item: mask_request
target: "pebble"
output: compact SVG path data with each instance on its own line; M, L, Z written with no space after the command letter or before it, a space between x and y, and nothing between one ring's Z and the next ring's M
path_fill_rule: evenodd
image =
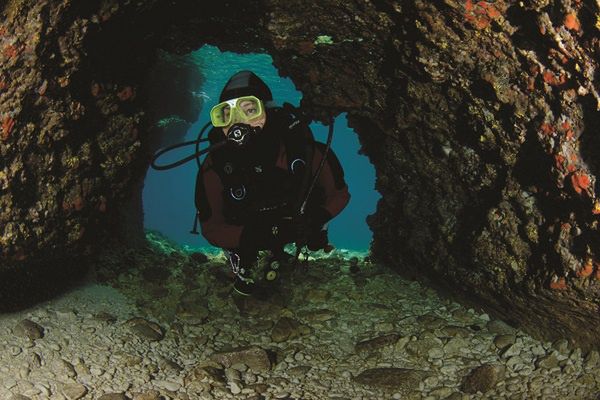
M286 307L266 303L252 305L260 311L249 316L238 313L227 289L216 283L207 284L204 298L208 310L219 309L202 323L192 324L183 320L167 323L153 316L154 323L135 316L152 314L122 298L122 304L101 305L96 299L80 295L67 307L53 308L73 310L62 315L32 312L8 317L0 315L0 343L0 399L9 399L13 391L36 398L77 399L96 398L100 393L138 400L178 400L236 398L258 399L317 398L345 400L396 399L464 400L481 396L462 394L458 388L469 374L480 365L497 364L473 377L469 390L487 389L486 398L581 398L600 387L595 371L600 362L598 352L588 352L583 358L580 350L570 348L564 342L542 343L501 322L465 309L456 303L443 302L417 284L407 283L395 275L368 276L360 289L338 269L331 276L322 271L309 289L300 281ZM386 386L386 379L377 379L377 368L393 378L407 374L392 371L411 364L414 386L405 392ZM34 319L49 332L46 338L16 338L10 329L28 317ZM272 330L283 317L288 318L290 330L273 342ZM204 362L207 367L214 356L212 374L194 375L195 367ZM375 369L368 381L380 386L353 383L362 373ZM58 388L44 383L69 378L71 382ZM391 295L403 299L401 308L390 307ZM107 302L122 296L111 289ZM311 303L297 294L311 291ZM207 273L205 282L215 282L206 269L197 274ZM368 340L360 345L361 355L354 348L363 339ZM72 322L54 324L51 318ZM325 318L323 310L336 310ZM309 329L292 321L308 323ZM362 267L357 277L369 270ZM397 315L408 318L398 322ZM359 301L367 294L368 302Z
M11 389L17 385L17 381L16 380L11 378L8 378L4 380L3 385L4 383L4 388L9 389Z
M18 346L14 345L9 345L8 350L9 350L9 354L14 357L18 356L22 352L22 348Z
M231 381L228 383L229 387L229 388L232 394L236 395L241 393L242 391L242 389L239 384L235 381Z
M155 380L151 382L157 387L168 390L174 392L178 391L181 387L181 384L175 382L164 380Z
M63 386L62 391L63 395L69 400L76 400L80 399L86 395L89 390L83 385L77 383L75 384L68 384Z

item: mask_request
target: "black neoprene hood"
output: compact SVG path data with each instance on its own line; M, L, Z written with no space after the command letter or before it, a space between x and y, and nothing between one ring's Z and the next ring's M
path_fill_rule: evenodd
M251 71L244 70L236 73L227 82L220 95L219 102L244 96L254 95L255 96L264 102L272 101L272 95L271 91L264 81Z

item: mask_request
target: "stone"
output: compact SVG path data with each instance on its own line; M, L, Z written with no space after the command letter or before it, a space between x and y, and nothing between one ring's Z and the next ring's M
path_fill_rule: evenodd
M118 393L108 393L103 395L98 398L98 400L129 400L127 396L124 393L120 392Z
M230 391L233 395L236 395L241 393L242 392L242 388L239 382L235 381L229 381L228 384Z
M19 322L14 328L14 334L19 337L34 340L43 338L44 334L44 328L38 324L28 319L24 319Z
M442 328L441 327L441 332L445 335L450 337L454 337L459 336L463 338L471 337L472 333L469 329L459 326L449 325Z
M536 359L535 364L536 368L541 369L550 369L558 367L558 363L559 363L558 359L555 353L554 352L549 355L543 356Z
M410 336L406 336L399 338L398 341L397 341L394 346L394 351L396 352L400 352L404 350L406 345L406 344L410 342Z
M337 313L334 311L326 309L321 309L317 310L314 310L300 314L302 318L310 322L324 322L332 319L336 317Z
M512 327L504 322L500 320L490 320L486 325L488 331L495 334L500 335L514 334L516 329Z
M94 314L93 318L98 321L109 323L113 323L117 321L117 318L113 315L107 312L102 311L96 314Z
M175 374L182 370L184 368L183 367L171 360L165 358L161 358L159 361L158 366L160 370L166 373L170 373Z
M310 333L310 328L296 320L288 317L281 317L278 321L273 328L271 332L271 338L274 342L278 343L293 339Z
M444 319L440 318L434 314L430 313L418 317L417 320L418 323L423 325L425 328L430 329L436 329L442 327L446 322Z
M375 338L364 340L360 342L355 345L355 349L356 353L360 353L371 352L396 343L399 338L399 334L389 334L381 336Z
M184 379L184 385L187 386L194 382L198 382L200 381L207 380L210 382L225 383L226 381L224 374L224 370L218 364L214 363L203 363L192 368L192 369L187 375Z
M190 323L195 324L199 324L205 321L208 317L210 313L206 296L207 288L201 288L200 289L196 289L186 292L180 297L176 312L177 316Z
M209 261L209 260L208 256L203 253L199 252L194 252L190 254L190 258L196 263L199 264L203 264Z
M138 393L133 395L133 400L161 400L160 392L156 390L152 390L142 393Z
M428 353L431 348L436 347L440 347L442 344L441 340L431 336L423 335L419 340L413 341L408 342L405 348L407 353L417 357L425 357Z
M164 332L162 328L158 324L139 317L129 319L126 323L130 328L135 335L143 339L151 341L161 341L164 337Z
M455 392L448 396L449 397L444 398L444 400L469 400L463 394L456 392Z
M52 364L52 370L57 374L61 376L66 376L72 378L76 376L77 374L75 369L73 365L67 361L62 359L61 359L53 361Z
M279 304L269 301L259 299L254 296L237 296L234 300L236 306L242 315L247 315L257 317L262 317L279 315L283 307Z
M226 368L228 368L235 364L242 363L246 365L255 372L266 371L270 370L272 366L271 360L267 352L263 349L257 346L247 346L249 347L244 347L233 349L229 351L221 352L212 355L210 359L222 365Z
M69 400L77 400L83 398L87 394L88 390L84 385L77 383L73 384L67 384L62 387L62 392L65 397Z
M467 349L470 347L470 343L466 340L459 336L458 336L449 340L444 346L444 351L446 355L457 355L461 353L463 349Z
M474 315L461 308L458 308L452 312L452 317L456 320L463 323L471 323L474 321L475 317Z
M302 377L306 375L312 368L311 366L297 366L290 368L287 370L287 374L293 377Z
M328 291L320 289L309 289L306 294L306 300L310 302L318 303L322 303L327 301L330 297L330 293Z
M419 384L427 377L430 376L430 372L400 368L375 368L364 371L352 379L357 383L369 386L379 387L396 391L402 394L406 394L419 388Z
M520 345L516 344L513 344L506 348L501 351L500 353L502 357L507 358L520 354L522 349Z
M427 354L429 359L440 359L444 357L444 350L440 347L434 347L430 348Z
M153 380L152 382L153 386L173 392L174 392L178 391L181 387L179 383L166 380Z
M429 396L433 396L437 399L446 399L453 394L453 389L452 389L448 387L442 387L434 389L433 390L429 392Z
M502 351L515 343L516 337L514 334L500 334L502 335L497 335L494 339L494 344L496 348Z
M569 344L568 340L564 339L560 339L556 341L552 344L553 348L558 351L558 353L565 355L568 355L570 345Z
M589 369L593 369L599 365L600 363L600 353L596 350L590 350L585 357L584 362L584 368Z
M583 374L580 376L575 380L575 384L580 385L586 387L593 387L595 384L595 378L594 373L585 373L587 374Z
M503 379L505 372L504 366L488 364L485 364L474 369L466 376L461 386L461 390L466 393L473 394L479 392L485 393L495 387L498 382Z

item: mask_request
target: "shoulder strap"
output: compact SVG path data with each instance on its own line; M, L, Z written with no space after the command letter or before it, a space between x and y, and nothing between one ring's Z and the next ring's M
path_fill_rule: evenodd
M286 154L288 162L288 169L293 174L299 173L299 183L295 196L296 200L292 209L294 213L298 212L302 203L305 194L309 187L312 175L312 168L315 144L314 137L309 127L310 119L299 109L288 103L285 102L281 110L288 128L284 134L284 143L286 147Z

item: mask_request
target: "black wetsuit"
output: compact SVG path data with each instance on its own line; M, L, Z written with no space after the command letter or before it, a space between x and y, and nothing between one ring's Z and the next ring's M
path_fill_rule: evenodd
M276 224L284 218L293 216L297 209L302 184L306 181L305 166L307 158L312 158L311 178L318 169L325 151L325 144L312 141L312 134L306 125L294 129L301 131L292 134L310 138L309 142L286 140L285 134L290 134L286 121L272 112L267 114L267 122L263 129L247 144L242 147L229 144L209 154L204 161L198 177L196 199L203 236L213 245L244 255L247 262L253 260L257 251L266 246L252 240L250 227L260 224ZM334 152L330 148L325 163L308 203L305 214L323 224L340 213L348 203L350 197L342 168ZM312 157L304 157L307 146L312 146ZM284 242L293 242L298 238L286 237Z

